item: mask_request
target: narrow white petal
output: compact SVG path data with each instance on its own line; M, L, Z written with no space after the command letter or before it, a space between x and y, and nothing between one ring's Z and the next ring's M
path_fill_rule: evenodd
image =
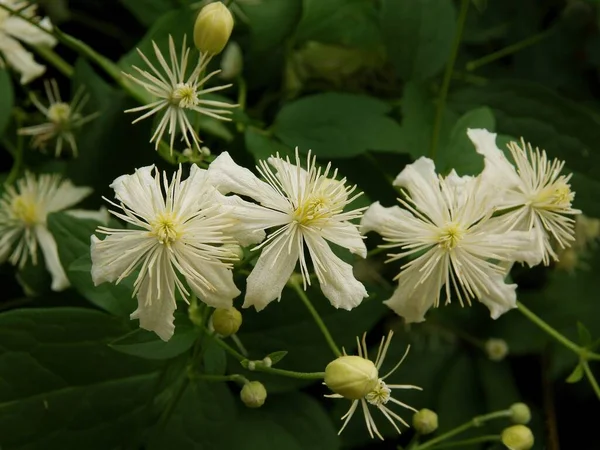
M66 180L61 182L54 195L50 198L46 208L48 212L60 211L73 206L92 193L92 189L88 187L80 187L74 186L70 181Z
M363 258L366 258L367 252L366 246L363 239L358 230L357 226L349 222L327 221L327 225L320 229L319 233L322 237L331 242L347 249L352 253L358 255Z
M486 286L488 289L488 293L481 296L479 300L489 308L491 317L495 319L511 309L516 308L516 292L517 284L506 284L502 275L498 274L491 274L485 281Z
M146 218L152 217L157 207L162 205L164 201L160 188L152 175L153 166L148 166L136 169L134 174L121 176L114 180L110 187L114 189L116 198L122 202L128 207L137 213Z
M65 213L73 217L81 219L88 219L96 221L105 225L109 222L110 215L108 211L105 207L101 207L98 211L93 210L89 210L73 209L65 211Z
M239 296L241 292L234 284L232 271L223 265L218 263L213 264L204 262L199 262L197 267L199 271L211 285L213 289L205 289L201 284L200 286L194 278L185 276L190 287L201 300L208 305L215 308L228 308L233 306L233 298Z
M54 238L50 232L43 225L37 225L35 228L35 233L41 249L47 270L49 271L52 277L52 283L51 288L55 291L61 291L69 287L70 283L59 259L57 246Z
M4 20L2 27L2 31L28 44L36 46L54 46L57 42L55 38L50 34L43 31L26 21L16 16L11 16ZM52 27L48 18L44 18L38 24L49 31Z
M350 310L359 305L364 298L368 297L366 289L354 276L352 266L345 262L335 255L327 243L323 238L312 233L307 233L305 238L322 291L334 307Z
M245 299L243 307L254 306L258 312L275 299L280 300L282 292L294 269L298 260L300 250L298 241L295 236L289 237L283 234L264 247L256 265L247 279L247 287Z
M29 52L16 40L4 34L0 40L0 52L7 63L21 74L20 84L26 84L45 73L46 67L43 65L39 64L34 60L33 55Z
M407 211L402 209L398 206L384 207L378 202L374 202L365 212L361 221L360 227L360 231L364 234L368 232L373 231L383 235L386 228L394 228L396 223L402 225L402 221L408 218L412 218L412 215Z

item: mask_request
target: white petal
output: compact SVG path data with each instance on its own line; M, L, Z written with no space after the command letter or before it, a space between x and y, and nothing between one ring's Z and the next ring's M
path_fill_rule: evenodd
M88 187L80 187L74 186L69 180L63 180L60 184L52 197L49 201L46 208L48 212L60 211L75 205L94 191Z
M268 184L255 176L251 171L236 164L227 152L222 152L210 165L208 171L210 181L220 192L225 194L232 192L252 198L265 206L282 211L286 211L289 206L287 200Z
M2 35L0 38L0 52L8 64L18 72L21 74L20 84L26 84L45 73L46 67L43 65L39 64L34 60L33 55L24 48L17 40L13 39L6 35Z
M489 308L491 317L495 319L509 310L517 307L516 302L516 284L506 284L502 275L498 274L490 274L485 283L490 293L482 296L479 300Z
M485 129L467 129L467 135L473 143L478 153L484 156L485 169L482 174L485 180L498 187L502 187L505 190L511 187L519 185L520 181L515 169L502 152L496 145L496 133L492 133Z
M65 214L81 219L87 219L96 221L106 225L110 219L110 215L106 207L102 207L97 211L93 210L89 210L73 209L65 211Z
M168 341L172 336L174 332L174 312L176 308L175 293L175 274L169 261L167 252L164 250L156 263L156 266L144 280L141 285L137 296L138 302L138 308L130 316L131 319L139 319L141 328L154 332L164 341ZM157 288L160 284L160 290Z
M383 235L386 228L394 228L396 224L400 223L400 225L405 218L412 218L412 215L407 211L402 209L398 206L388 207L383 207L379 202L375 202L368 208L362 218L360 226L360 230L364 235L368 232L373 231Z
M52 234L43 226L39 225L35 227L35 233L41 249L47 270L49 271L52 277L52 283L51 288L55 291L61 291L69 287L70 283L66 275L59 258L56 242Z
M43 31L26 21L16 16L11 16L4 21L2 28L4 32L25 43L36 46L47 46L51 47L56 45L57 41L52 35ZM48 17L46 17L39 22L38 24L49 31L53 28Z
M350 310L359 305L365 297L369 297L365 288L353 275L353 269L351 265L343 261L335 255L325 240L321 237L312 233L305 234L306 243L312 258L313 264L323 292L326 298L328 298L334 307Z
M321 236L327 240L344 248L348 249L351 253L356 254L366 259L367 251L363 238L355 225L349 222L344 222L328 221L326 226L319 230L318 231Z
M282 292L292 273L298 260L301 243L293 231L294 236L289 237L284 234L280 235L272 242L263 248L262 253L247 280L247 286L245 299L243 307L254 306L258 312L275 299L280 300Z
M200 300L212 307L219 308L228 308L233 306L233 298L239 296L241 292L234 284L232 270L220 264L203 263L198 265L198 270L212 286L211 290L206 289L194 279L190 277L186 277L188 283Z
M133 175L123 175L114 180L110 187L114 189L116 198L138 214L145 218L149 221L154 215L156 208L164 209L164 198L160 188L152 175L153 165L137 169Z

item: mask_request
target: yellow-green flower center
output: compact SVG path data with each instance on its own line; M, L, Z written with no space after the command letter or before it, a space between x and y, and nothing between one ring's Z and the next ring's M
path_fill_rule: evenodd
M158 214L156 221L151 222L151 234L156 237L161 244L169 245L175 241L180 237L181 233L179 229L179 222L173 213L167 213Z
M371 405L379 406L387 403L390 398L391 390L382 379L379 379L377 384L374 389L365 396L365 398Z
M48 119L53 123L58 125L62 125L66 123L70 120L71 110L69 104L61 102L50 105L48 112Z
M438 238L438 245L444 249L448 251L453 250L458 244L464 236L464 229L459 225L455 223L448 223L442 230Z
M173 91L172 98L173 103L177 105L182 108L190 108L197 105L199 102L198 96L195 88L187 83L179 83Z
M32 226L40 221L39 209L37 203L31 198L23 195L19 195L13 199L11 206L13 217L22 222L27 226Z
M323 195L315 195L310 197L295 209L294 214L294 220L302 225L307 225L319 219L331 216L332 212L330 206L330 200Z

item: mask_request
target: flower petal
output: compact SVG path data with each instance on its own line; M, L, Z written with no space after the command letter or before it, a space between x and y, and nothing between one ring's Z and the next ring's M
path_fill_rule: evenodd
M45 66L37 63L34 59L32 54L26 50L18 41L4 34L0 40L0 52L8 64L18 72L21 74L20 84L26 84L43 74L46 70Z
M47 46L52 47L56 45L57 41L52 35L41 30L37 27L22 19L16 16L10 16L3 21L2 28L3 32L12 36L28 44L36 46ZM38 22L39 26L49 31L52 31L52 25L49 18L46 17Z
M503 191L520 184L520 180L513 165L508 160L502 151L496 145L497 133L492 133L485 129L468 129L467 134L474 145L477 152L484 156L485 169L482 173L483 178L494 186L502 187Z
M35 228L35 233L41 249L47 270L49 271L52 277L52 283L51 288L55 291L61 291L69 287L70 283L60 261L56 242L51 233L43 225L37 225Z
M400 223L407 218L412 218L413 216L407 211L402 209L398 206L388 207L383 207L379 202L375 202L367 209L362 218L360 225L360 229L361 233L366 234L367 232L374 231L385 236L385 228L394 228L396 224Z
M358 230L357 226L349 222L327 221L325 226L318 231L320 235L327 240L344 248L348 249L351 253L356 254L366 259L367 251L363 238Z
M98 211L92 210L73 209L65 211L65 214L81 219L86 219L93 220L99 222L104 225L106 225L110 219L110 215L106 207L101 207Z
M358 281L354 276L352 266L345 262L335 255L325 240L321 237L313 233L306 233L305 238L307 246L311 255L315 271L320 283L322 291L334 307L350 310L359 305L368 294L363 284Z
M495 319L511 309L516 308L516 292L517 284L506 284L502 275L498 274L490 274L485 283L489 292L481 297L479 300L489 308L491 317Z
M295 230L289 230L276 237L273 241L263 248L262 252L254 268L248 278L245 300L243 305L244 309L253 305L258 312L275 299L279 300L283 290L291 275L298 261L301 242Z
M160 180L156 181L152 174L155 165L138 168L132 175L122 175L114 180L110 187L114 189L116 198L148 221L155 215L155 209L164 209L164 199L160 185Z
M91 188L74 186L69 180L63 180L57 188L52 197L50 198L46 208L48 212L60 211L75 205L94 191Z
M187 276L186 279L190 287L203 302L212 307L217 308L228 308L233 306L233 298L239 296L241 292L234 283L232 270L221 264L204 263L198 266L198 270L202 275L211 285L213 289L207 289L196 281L198 280Z

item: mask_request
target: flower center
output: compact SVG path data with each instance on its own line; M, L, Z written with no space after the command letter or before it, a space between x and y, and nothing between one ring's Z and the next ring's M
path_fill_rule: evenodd
M331 211L329 199L322 195L310 196L305 202L304 202L295 209L294 214L294 220L303 225L307 225L314 221L331 215L332 211Z
M448 251L453 250L458 244L464 235L464 230L457 224L452 222L446 225L442 230L439 236L438 241L438 245Z
M169 245L180 237L181 234L179 230L179 222L173 213L166 212L158 215L156 220L151 223L151 234L156 237L161 244Z
M176 105L182 108L190 108L197 105L199 102L198 96L195 88L187 83L178 83L172 93L172 102Z
M558 181L540 191L532 200L532 205L540 208L557 207L561 208L570 207L573 199L573 194L568 184L559 179Z
M391 390L383 380L379 379L377 384L375 388L364 397L371 405L380 406L386 404L390 398Z
M59 102L51 105L48 110L48 119L53 123L59 125L65 124L70 120L71 109L68 103Z
M18 195L12 202L11 207L13 216L18 220L29 226L33 225L39 222L39 218L40 216L38 206L35 201L31 198L26 197L22 195Z

